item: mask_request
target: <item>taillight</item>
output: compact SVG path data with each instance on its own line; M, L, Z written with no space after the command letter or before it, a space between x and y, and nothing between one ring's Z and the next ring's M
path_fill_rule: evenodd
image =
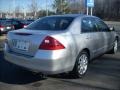
M56 50L63 49L66 48L62 45L64 44L62 44L57 40L52 37L48 36L42 41L42 42L39 47L39 49L48 50Z
M27 26L28 25L23 25L23 28L26 28Z
M4 26L0 26L0 30L3 31L4 30Z

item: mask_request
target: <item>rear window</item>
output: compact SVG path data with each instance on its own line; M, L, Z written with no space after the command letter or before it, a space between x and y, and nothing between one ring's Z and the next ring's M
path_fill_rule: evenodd
M7 26L5 25L10 25L12 24L8 21L2 20L1 22L0 20L0 25L2 25Z
M30 29L35 30L63 30L67 29L69 25L70 25L74 18L72 17L46 17L41 19L40 19L29 25L28 25L26 29L29 29L32 30Z
M8 25L12 25L10 21L6 21L4 24Z

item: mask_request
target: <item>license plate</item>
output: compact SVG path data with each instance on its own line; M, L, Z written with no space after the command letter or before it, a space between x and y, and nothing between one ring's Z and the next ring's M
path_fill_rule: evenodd
M13 40L13 44L14 48L26 51L28 51L29 47L29 42L28 41L18 40Z

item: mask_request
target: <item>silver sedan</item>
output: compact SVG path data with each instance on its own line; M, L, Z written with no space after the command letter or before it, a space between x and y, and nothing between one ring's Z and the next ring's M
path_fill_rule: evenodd
M88 66L89 61L105 53L116 53L117 51L118 37L113 29L114 28L109 28L102 20L96 17L92 16L71 14L72 15L67 14L69 15L59 15L44 17L34 22L26 27L26 28L14 31L10 31L7 35L7 38L4 49L5 59L10 62L36 72L41 72L45 74L57 74L66 72L70 72L76 76L78 77L82 77L86 73Z

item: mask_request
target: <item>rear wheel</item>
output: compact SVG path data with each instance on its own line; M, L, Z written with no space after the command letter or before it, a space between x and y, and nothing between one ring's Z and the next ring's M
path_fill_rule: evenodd
M82 51L78 56L78 57L76 61L75 66L73 70L73 74L77 77L80 78L85 75L86 72L88 67L89 56L87 52L86 51Z

